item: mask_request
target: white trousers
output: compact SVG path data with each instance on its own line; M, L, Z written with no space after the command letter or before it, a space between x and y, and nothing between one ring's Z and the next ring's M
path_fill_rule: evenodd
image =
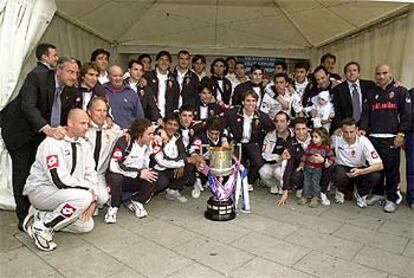
M283 176L286 168L287 162L287 160L282 160L284 161L272 164L266 163L260 168L259 173L261 180L269 187L277 186L281 188L283 187Z
M94 226L93 218L86 222L79 219L83 212L89 207L93 200L93 196L89 191L81 189L59 189L54 186L44 185L46 186L39 186L28 194L29 199L34 208L38 210L40 219L47 226L52 227L54 231L63 231L75 233L79 233L90 232Z

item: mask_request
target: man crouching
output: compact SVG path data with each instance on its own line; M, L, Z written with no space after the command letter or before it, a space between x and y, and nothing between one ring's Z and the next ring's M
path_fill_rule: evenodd
M33 240L37 248L47 252L56 249L57 245L53 241L53 233L59 231L78 233L90 232L94 226L92 215L95 210L97 198L96 194L97 174L94 168L93 156L84 139L89 123L89 117L85 111L75 108L69 112L66 130L66 135L61 141L51 137L46 138L40 145L37 152L35 161L31 168L30 174L26 182L23 193L27 195L33 207L24 221L23 228Z

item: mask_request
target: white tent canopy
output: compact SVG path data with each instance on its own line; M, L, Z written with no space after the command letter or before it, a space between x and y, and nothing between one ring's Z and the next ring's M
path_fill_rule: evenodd
M296 58L311 59L313 65L317 65L320 55L329 51L337 56L337 72L341 72L342 65L351 60L357 61L361 64L363 77L372 79L373 66L381 61L391 64L396 77L407 87L414 87L414 56L412 52L414 48L414 1L304 0L87 0L44 0L40 1L28 0L0 0L0 22L3 17L3 7L13 2L29 8L32 3L50 3L43 11L35 9L30 20L44 19L44 15L54 11L56 2L57 10L51 22L43 20L43 26L49 25L41 41L53 43L58 47L60 55L77 57L82 61L87 61L91 52L97 47L110 49L112 62L122 63L129 54L144 53L156 53L163 48L173 53L181 49L188 49L191 53L218 56L223 55ZM19 87L15 79L17 74L10 74L10 70L20 69L22 62L20 58L18 67L10 68L10 63L2 63L2 77L13 78L0 82L8 86L0 88L1 108L10 100L11 90L15 96ZM33 54L25 62L20 74L21 81L35 63ZM0 183L0 208L2 204L1 198L5 188L10 188L10 179L2 179ZM29 51L44 31L39 26L37 37L27 42L29 47L25 46L24 51ZM5 49L12 47L9 39L2 39L0 50L3 58ZM2 163L0 172L6 174L11 171ZM0 29L0 34L7 34L10 30L4 31L4 23ZM6 154L0 145L0 156ZM21 52L22 57L27 57L27 52ZM32 32L34 25L26 30ZM17 18L23 14L15 14Z

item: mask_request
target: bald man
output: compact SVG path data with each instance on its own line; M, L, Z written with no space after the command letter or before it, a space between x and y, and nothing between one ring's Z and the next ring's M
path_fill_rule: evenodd
M377 184L372 189L372 197L366 201L369 206L378 203L384 204L384 211L390 213L395 212L402 199L399 189L400 179L400 149L404 143L405 136L409 132L411 125L411 99L406 88L395 85L390 66L386 64L378 64L375 69L375 74L376 86L367 92L367 97L364 102L360 126L364 133L368 133L370 140L377 151L383 162L384 169L381 173L381 178ZM372 159L376 159L377 153L371 152ZM385 199L384 195L385 191L387 195ZM386 181L384 187L384 176Z
M109 82L103 85L106 91L106 95L111 109L111 113L113 116L113 121L123 129L128 129L134 120L144 118L144 114L142 106L139 98L136 92L125 83L123 79L123 71L121 67L117 65L114 65L109 68Z
M53 241L53 233L59 231L78 233L88 232L92 230L94 226L92 215L96 207L96 195L97 175L91 150L84 139L89 123L89 117L85 111L75 108L69 112L66 130L66 136L60 140L48 136L40 145L37 152L35 161L31 169L30 174L26 182L23 193L28 196L33 208L29 212L23 224L23 228L33 240L37 248L46 252L54 250L57 246Z

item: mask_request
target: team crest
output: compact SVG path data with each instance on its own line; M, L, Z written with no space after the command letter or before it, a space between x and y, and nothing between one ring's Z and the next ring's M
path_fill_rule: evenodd
M378 93L376 96L375 94L375 96L376 101L379 97Z
M395 95L395 94L392 90L389 94L389 98L392 99Z
M228 84L225 85L226 90L229 90L230 88Z
M79 98L78 96L75 101L78 102L82 101L81 100L80 96Z
M355 156L356 152L355 150L352 150L351 153L352 156Z
M191 81L189 77L187 77L186 80L186 84L189 85Z
M144 90L142 88L140 91L140 95L143 96L144 96Z
M153 78L152 83L156 83L156 79L154 79Z
M168 86L171 90L173 86L173 83L170 79L170 81L168 81Z
M411 103L411 100L410 96L407 96L405 101L407 102L405 103Z

